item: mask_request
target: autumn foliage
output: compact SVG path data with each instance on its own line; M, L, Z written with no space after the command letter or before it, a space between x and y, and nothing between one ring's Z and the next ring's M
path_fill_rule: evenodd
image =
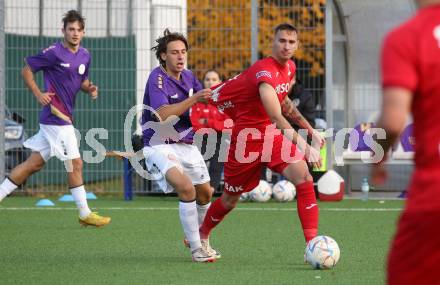
M226 78L239 72L251 65L251 0L227 0L223 1L205 0L188 0L188 35L191 48L189 59L189 67L195 71L200 78L204 71L214 68L220 71ZM299 30L299 36L301 44L300 50L295 55L296 60L304 63L309 77L321 76L324 74L325 48L324 12L325 0L301 0L279 1L259 0L258 5L258 27L252 27L258 29L258 53L260 58L270 54L270 45L273 34L273 28L278 24L286 22L294 24Z

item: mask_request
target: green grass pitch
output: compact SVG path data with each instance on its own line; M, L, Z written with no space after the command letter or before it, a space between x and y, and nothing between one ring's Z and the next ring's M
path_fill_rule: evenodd
M371 200L366 202L350 200L337 203L320 203L320 233L333 237L340 244L341 258L334 270L314 270L302 261L305 246L294 202L282 204L274 202L262 203L242 203L214 230L210 243L222 253L222 258L213 264L200 264L191 262L189 250L183 247L183 236L178 216L176 197L136 197L134 201L128 202L115 198L102 198L88 202L93 209L112 217L112 223L104 228L81 228L77 221L77 212L73 203L59 202L55 199L56 207L40 208L35 206L37 198L8 197L0 205L0 284L217 284L384 284L384 266L390 240L395 230L395 224L403 205L403 201L384 201Z

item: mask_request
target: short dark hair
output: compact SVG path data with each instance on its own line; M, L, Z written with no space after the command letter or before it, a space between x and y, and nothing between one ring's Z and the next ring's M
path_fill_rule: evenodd
M78 11L74 10L69 10L64 16L62 20L64 25L63 26L65 30L68 23L70 23L78 21L81 29L83 30L85 27L85 19Z
M165 61L161 59L161 54L166 52L168 43L175 41L181 41L184 43L187 50L189 49L188 41L187 40L183 34L175 32L170 32L168 28L166 29L165 29L162 37L159 37L156 41L157 45L151 48L151 50L155 51L155 54L161 65L163 66L165 65Z
M298 33L298 31L296 27L288 23L282 23L275 27L274 32L274 34L276 34L280 31L285 31L283 30L292 31Z

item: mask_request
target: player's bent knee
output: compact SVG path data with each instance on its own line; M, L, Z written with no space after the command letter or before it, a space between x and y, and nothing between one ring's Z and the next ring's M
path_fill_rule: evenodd
M212 195L201 195L198 191L196 194L196 199L198 204L203 205L208 204L211 200Z
M304 162L305 163L292 164L288 166L282 174L291 182L295 185L301 184L305 182L308 182L313 181L313 177L310 173L306 163Z
M179 196L182 200L194 200L195 198L195 191L194 187L191 183L185 182L180 182L175 185L175 189Z
M197 202L202 205L206 204L210 202L214 191L213 192L213 188L208 184L210 183L205 183L207 184L199 185L196 186L195 185Z
M37 172L43 168L45 164L44 160L30 159L26 161L26 165L29 170L33 172Z
M291 182L295 185L301 184L307 182L311 182L313 181L313 177L308 172L301 175L296 176L295 178L291 179Z
M309 173L311 172L307 172L304 179L305 181L303 182L308 182L313 181L313 178L311 174Z

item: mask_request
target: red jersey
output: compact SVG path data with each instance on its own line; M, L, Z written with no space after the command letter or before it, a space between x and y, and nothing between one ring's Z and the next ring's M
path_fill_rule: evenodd
M435 199L440 206L440 196L437 188L440 186L440 176L438 170L440 170L440 114L439 110L440 98L440 5L433 5L422 9L411 19L388 34L384 42L382 53L382 82L383 88L392 87L402 87L413 92L413 98L411 107L414 121L413 129L415 140L415 162L416 168L412 183L410 188L417 188L417 191L410 191L409 197L417 196L417 203L410 203L419 208L429 208Z
M242 73L227 81L219 85L213 87L212 101L220 111L224 111L234 122L234 128L239 129L247 127L252 127L264 130L267 125L272 124L265 110L259 95L259 84L264 82L270 84L275 90L278 96L279 101L282 102L287 94L289 89L290 83L295 74L296 68L294 62L289 60L286 65L282 65L272 57L269 57L258 61Z
M201 103L196 103L191 109L190 118L195 132L201 128L209 128L214 130L220 133L224 128L225 130L224 121L228 118L224 113L219 111L215 106L209 104Z

